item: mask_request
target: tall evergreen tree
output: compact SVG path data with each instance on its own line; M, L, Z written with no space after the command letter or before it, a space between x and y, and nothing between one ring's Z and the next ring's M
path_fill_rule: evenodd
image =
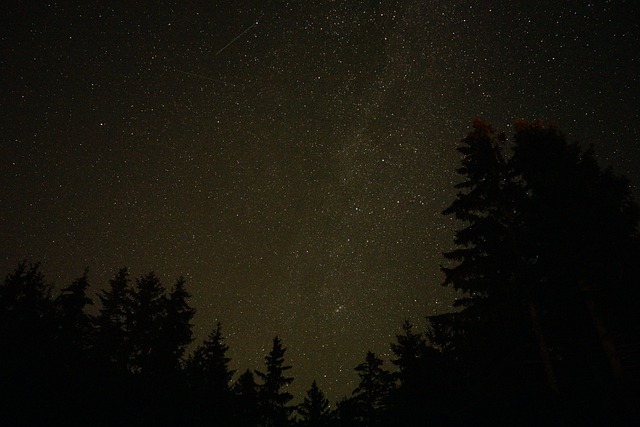
M57 406L57 413L49 413L49 419L53 422L57 421L69 425L85 425L94 421L96 412L96 401L101 390L100 380L90 356L93 327L92 319L86 310L93 302L87 294L89 286L87 269L84 274L75 280L67 287L62 289L59 295L55 298L56 320L57 331L55 337L56 342L55 351L48 356L55 361L56 367L53 373L56 379L56 397L51 397L59 402Z
M193 341L192 334L192 326L191 322L196 310L189 305L188 300L191 296L185 288L185 278L179 277L166 300L166 312L162 328L162 334L160 354L160 358L165 359L159 363L164 366L166 370L176 372L180 369L183 356L188 345Z
M228 346L224 342L221 323L218 322L215 329L208 336L195 350L189 357L186 364L186 372L192 395L191 399L196 407L196 412L201 415L201 423L230 423L232 398L230 383L235 371L229 369L229 363L231 359L227 357Z
M388 405L389 396L394 386L392 375L383 368L383 361L372 352L368 351L364 362L358 365L355 369L360 379L359 384L353 392L353 397L357 403L361 420L365 426L370 426L377 425L381 423Z
M293 408L287 404L294 398L286 389L293 381L293 377L287 377L285 372L292 368L284 364L284 354L286 350L282 345L280 338L276 336L273 340L272 350L265 358L265 364L266 372L256 371L257 376L261 379L260 390L260 409L264 425L267 426L279 427L288 425Z
M130 340L131 356L129 368L133 373L141 373L147 376L156 376L160 373L164 364L166 355L160 350L169 350L163 347L165 343L163 333L166 320L167 299L165 289L156 274L152 272L137 279L131 293L131 311L127 321L128 336Z
M396 335L396 343L391 343L391 349L396 358L391 362L398 367L398 372L396 376L399 380L401 386L405 386L410 385L416 381L421 381L423 360L428 350L427 343L422 334L414 332L414 326L406 319L402 326L402 334Z
M59 328L58 336L63 340L65 345L80 350L85 350L89 342L89 335L91 331L91 318L86 311L86 307L93 304L92 299L86 295L89 287L88 276L88 272L86 269L82 277L75 279L71 285L61 290L60 295L56 297L55 302L56 309L59 322L58 328Z
M462 332L456 345L458 349L467 349L466 356L472 358L475 371L489 372L499 365L513 371L521 370L520 361L533 358L531 343L535 334L540 357L544 363L548 382L552 389L557 389L555 375L552 368L549 353L531 297L532 284L530 270L534 260L522 251L523 231L523 215L522 208L527 196L520 178L504 153L508 142L505 134L498 134L493 127L485 122L475 120L471 131L457 150L463 155L462 166L457 172L467 179L455 187L461 190L450 207L443 212L447 215L454 214L456 218L467 223L466 227L457 232L455 242L460 247L443 255L456 263L453 267L444 267L445 283L464 293L455 305L465 308L462 312L449 318L457 323L453 329ZM503 378L511 378L510 373Z
M301 416L300 425L310 427L325 427L330 425L332 418L328 400L318 386L315 380L314 380L303 401L296 409L299 415Z
M233 385L232 390L235 397L235 406L236 420L239 425L245 427L254 427L258 425L259 421L259 387L255 380L254 374L251 370L247 369L237 380Z
M414 326L406 319L402 326L402 333L396 335L396 342L391 344L391 349L396 358L390 361L398 368L392 375L398 382L398 388L391 393L389 404L392 408L394 419L405 425L418 425L423 419L422 415L426 412L425 403L427 387L433 386L432 382L435 378L429 378L427 371L436 367L432 365L434 361L432 356L429 361L427 356L438 351L428 347L425 339L422 334L414 331Z
M27 265L25 260L19 264L12 274L7 275L0 290L0 308L4 327L11 327L13 322L21 322L24 327L34 326L38 329L40 323L53 315L53 308L52 285L46 282L38 264Z
M452 354L449 344L449 336L442 323L432 317L428 318L427 328L424 333L416 332L413 325L407 320L402 326L402 333L396 335L396 342L391 344L391 350L395 357L391 361L398 369L392 376L398 381L397 388L392 390L389 402L391 412L388 418L399 425L409 426L438 425L448 422L449 405L447 401L453 393L450 389L450 384L456 381L455 366L449 358Z
M226 356L229 347L224 343L224 338L222 332L222 326L219 321L215 328L203 342L196 348L194 352L187 360L187 372L190 378L190 382L194 387L206 389L212 391L215 395L222 396L227 394L230 390L229 385L235 371L229 369L229 363L231 359Z
M29 265L22 261L11 274L7 275L0 289L0 391L3 409L0 413L0 425L36 425L42 422L41 413L56 414L56 379L55 375L56 359L50 356L57 353L55 338L57 321L52 294L52 285L46 282L38 264Z
M482 375L490 376L494 385L504 382L503 391L511 397L517 395L514 390L539 390L544 383L553 393L582 393L603 380L603 365L606 358L614 377L620 370L606 315L624 306L616 295L628 294L633 270L631 258L638 255L638 210L631 197L627 181L600 169L591 150L584 151L576 144L569 144L557 128L537 122L517 122L513 140L509 141L485 122L475 121L473 130L458 149L463 155L462 166L458 171L466 179L457 186L461 191L444 214L453 214L467 225L456 234L457 249L443 255L454 264L443 268L446 283L465 294L456 303L464 310L448 317L452 331L456 331L457 338L453 346L459 353L466 348L467 366L479 382ZM523 366L536 359L544 369L539 373ZM528 377L521 374L527 371L533 372Z
M94 321L96 329L94 340L94 352L97 359L122 373L128 369L129 359L128 321L131 310L131 289L128 268L121 268L109 282L109 288L101 291L98 295L101 307L97 316Z

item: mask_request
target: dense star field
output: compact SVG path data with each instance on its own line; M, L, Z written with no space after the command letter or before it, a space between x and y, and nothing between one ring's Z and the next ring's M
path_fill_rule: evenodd
M198 341L222 321L234 369L261 368L274 334L282 337L295 380L290 389L299 397L314 379L332 400L351 393L357 380L353 369L369 349L388 359L389 345L406 317L419 325L424 316L448 311L454 294L442 286L441 252L451 250L455 230L462 225L440 213L453 201L459 155L454 148L468 130L472 117L483 117L506 131L517 117L556 121L571 139L594 145L599 161L628 176L636 189L640 179L640 147L637 143L640 90L638 7L633 1L329 1L222 1L88 2L42 2L29 9L24 2L6 1L0 6L1 28L0 265L6 274L22 260L40 261L48 279L62 287L88 267L94 293L121 267L128 266L135 277L154 270L168 287L182 275L192 296Z

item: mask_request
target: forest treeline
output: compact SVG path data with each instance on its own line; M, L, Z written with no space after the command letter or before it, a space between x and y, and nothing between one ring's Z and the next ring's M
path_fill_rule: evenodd
M476 119L471 132L460 142L461 163L457 197L442 214L455 216L462 224L454 237L456 249L443 254L444 285L459 291L452 312L427 317L423 325L405 324L390 346L392 357L389 363L363 348L364 360L354 368L360 381L354 391L332 407L314 381L301 402L295 406L287 387L291 382L284 343L276 336L262 368L237 373L230 369L222 326L214 324L208 337L191 352L193 308L182 278L167 289L153 272L132 280L127 269L121 269L97 295L96 310L87 310L94 302L88 296L89 281L86 273L58 292L46 281L38 265L21 262L0 287L0 425L26 425L265 426L305 426L608 425L637 425L640 418L640 317L638 306L640 266L639 212L626 179L598 166L593 151L568 142L559 129L536 122L517 122L511 139L495 130L490 124Z

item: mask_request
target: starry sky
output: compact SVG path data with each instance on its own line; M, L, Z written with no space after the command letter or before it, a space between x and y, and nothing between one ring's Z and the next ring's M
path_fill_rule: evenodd
M367 349L389 358L389 346L405 317L421 325L424 316L447 311L454 295L442 286L441 253L452 248L453 234L460 225L439 213L453 200L458 158L455 148L475 117L485 118L506 131L516 118L553 120L574 140L594 145L600 162L629 177L635 191L640 183L640 147L637 143L640 99L639 8L636 1L478 0L474 1L270 0L148 1L62 1L26 2L7 0L0 7L0 108L0 265L7 274L21 260L40 261L48 279L62 286L88 267L94 288L102 288L119 267L128 266L135 277L155 270L169 287L178 276L185 275L196 312L194 332L200 340L221 320L235 369L261 368L274 334L282 337L295 380L290 389L299 397L314 379L332 400L350 394L357 382L353 368L363 360Z

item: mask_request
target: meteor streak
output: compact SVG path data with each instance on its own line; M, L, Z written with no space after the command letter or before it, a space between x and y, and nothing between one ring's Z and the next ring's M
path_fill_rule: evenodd
M255 26L258 25L259 20L261 19L262 15L260 15L255 21L254 23L249 26L245 29L228 43L218 51L214 54L214 57L218 55L240 38L249 31Z

